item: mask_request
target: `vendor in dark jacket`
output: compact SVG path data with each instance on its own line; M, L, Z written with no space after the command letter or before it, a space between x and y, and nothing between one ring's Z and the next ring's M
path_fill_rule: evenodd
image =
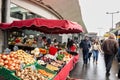
M83 59L85 65L86 63L87 65L88 59L89 48L91 47L91 43L90 43L88 35L87 37L86 35L84 40L81 40L81 41L80 45L79 45L82 50L83 55Z
M106 70L106 76L108 77L110 75L110 71L115 54L118 52L118 43L116 39L116 36L112 33L110 33L109 38L104 41L102 45L102 49L104 53L104 57Z

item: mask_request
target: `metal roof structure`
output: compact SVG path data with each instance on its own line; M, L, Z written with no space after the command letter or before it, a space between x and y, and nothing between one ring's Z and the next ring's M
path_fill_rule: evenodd
M79 0L29 0L37 4L40 4L41 6L41 4L46 6L47 8L52 10L58 14L60 15L58 16L60 16L64 19L70 20L71 21L76 22L82 26L84 30L85 33L87 33L87 30L84 23L82 19L81 9L80 8L80 4Z

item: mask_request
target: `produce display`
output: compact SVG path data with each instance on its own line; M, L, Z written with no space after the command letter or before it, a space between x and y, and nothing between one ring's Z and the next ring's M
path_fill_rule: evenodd
M56 62L62 65L62 64L66 64L65 63L64 61L56 60L55 59Z
M50 54L46 54L45 57L52 59L54 59L55 61L56 58L57 57Z
M38 57L40 53L39 50L39 48L35 48L35 49L31 51L31 55L32 54L36 57Z
M48 64L47 63L46 68L51 70L54 71L59 71L59 68L54 66L50 64Z
M30 38L26 39L28 38L24 39L23 37L19 37L15 38L10 38L8 44L14 45L18 45L29 46L37 46L37 41L36 40L32 38L33 39ZM25 41L25 42L24 43L24 41Z
M62 64L57 63L56 61L52 61L50 64L56 67L62 67Z
M40 59L44 61L46 63L52 63L50 62L54 60L53 59L45 57L46 56L42 56Z
M58 60L62 60L68 62L72 57L72 55L65 51L62 50L58 52L57 58Z
M37 63L41 65L45 65L46 63L42 60L38 60Z
M40 48L39 47L39 52L42 54L47 54L48 51L46 49Z
M63 60L64 56L64 54L58 54L57 57L58 60Z
M20 68L20 60L19 60L17 55L13 52L9 53L11 54L0 54L0 65L3 66L8 69L13 70L19 70Z
M54 77L54 74L44 71L46 70L39 69L38 72L42 75L51 79L52 78Z
M27 68L26 68L23 70L16 71L16 76L20 77L22 80L48 80L48 79L44 77L39 73L38 72L37 70L33 70L29 67Z
M11 52L8 54L0 54L0 66L2 66L10 70L14 70L15 71L15 75L21 79L22 80L48 80L54 78L54 77L56 74L57 73L62 69L60 68L63 68L67 61L68 63L72 57L73 56L65 51L62 51L62 50L58 52L57 53L56 55L46 54L47 52L47 50L40 48L35 48L31 53L35 54L33 55L29 54L22 50L18 50L13 52ZM38 67L42 66L43 68L38 69L36 66L36 69L32 69L31 67L28 66L35 65L37 64L41 66ZM22 68L21 69L21 64L22 64L26 65ZM35 57L33 56L36 56L37 60L33 58ZM41 52L44 55L40 56ZM53 73L51 73L52 70ZM50 73L49 71L50 70Z
M35 62L35 60L32 55L29 54L22 50L17 50L16 53L18 57L19 61L20 59L22 64L23 63L26 65L31 64Z

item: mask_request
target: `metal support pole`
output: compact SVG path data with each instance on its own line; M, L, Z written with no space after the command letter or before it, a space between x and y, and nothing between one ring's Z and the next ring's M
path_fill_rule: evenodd
M110 12L112 13L106 12L106 14L111 14L112 16L112 31L113 29L113 15L117 13L119 13L119 11L115 12Z
M112 14L112 31L113 29L113 12Z
M2 0L2 10L1 8L2 18L1 19L2 23L8 23L10 19L10 0ZM8 47L8 39L7 30L5 30L3 31L4 37L3 35L4 39L3 37L3 44L4 42L3 46L3 50Z

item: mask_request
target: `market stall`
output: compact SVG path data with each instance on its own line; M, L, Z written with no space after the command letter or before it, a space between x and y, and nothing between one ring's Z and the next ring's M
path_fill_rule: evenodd
M66 20L59 20L47 19L39 18L36 18L32 19L18 21L14 21L10 24L8 24L4 23L0 24L0 29L7 30L8 30L9 38L10 38L8 42L10 48L14 46L15 44L21 48L19 49L25 49L23 50L30 49L32 50L35 46L36 48L36 43L37 41L33 38L28 38L30 39L26 42L23 41L25 37L25 34L23 30L33 30L42 32L46 34L63 34L74 33L78 33L83 32L83 31L82 27L78 24L77 23ZM20 47L24 46L23 47L23 48ZM37 35L36 37L38 37Z
M78 33L83 32L82 26L81 26L78 24L77 23L66 20L59 20L47 19L39 18L36 18L32 19L18 21L14 21L10 24L9 25L4 27L4 25L0 26L1 29L27 29L36 30L44 33L51 34L57 34L72 33Z
M38 79L47 80L65 80L68 75L69 75L69 71L72 70L72 69L79 58L79 55L73 56L75 55L72 55L65 50L63 49L58 52L55 52L57 53L53 55L49 54L49 50L41 48L35 48L32 52L31 50L32 55L27 53L23 50L18 50L14 52L12 52L8 54L1 54L0 57L0 62L1 60L0 66L1 64L0 70L3 71L7 69L11 71L12 71L11 74L7 73L1 74L3 73L0 73L1 75L0 76L4 76L5 74L9 75L4 77L13 76L18 78L14 80L34 80ZM64 20L52 20L36 18L34 19L25 20L19 21L12 21L14 22L8 25L2 26L3 24L0 25L0 28L4 30L4 29L11 30L15 30L17 31L18 29L25 30L23 29L35 30L43 32L49 34L55 34L72 33L78 33L83 32L82 27L76 23L70 21ZM16 39L14 44L21 42L21 39L19 39L20 37ZM33 40L31 44L35 43L35 40ZM32 78L33 73L37 73L33 75L35 76L33 77ZM20 44L19 44L19 46L21 45L21 48L23 44ZM32 75L27 75L29 73ZM14 65L12 64L9 63L14 63ZM31 46L33 45L29 45L29 47ZM22 34L17 34L19 35L21 35ZM13 72L14 70L16 72ZM29 76L30 78L30 79L28 78ZM14 33L16 34L18 33ZM12 35L11 37L13 37ZM27 44L26 46L28 46ZM4 69L5 67L6 69ZM64 72L64 76L63 74ZM15 75L12 75L13 74ZM38 74L40 75L37 75ZM28 76L25 76L26 75Z

